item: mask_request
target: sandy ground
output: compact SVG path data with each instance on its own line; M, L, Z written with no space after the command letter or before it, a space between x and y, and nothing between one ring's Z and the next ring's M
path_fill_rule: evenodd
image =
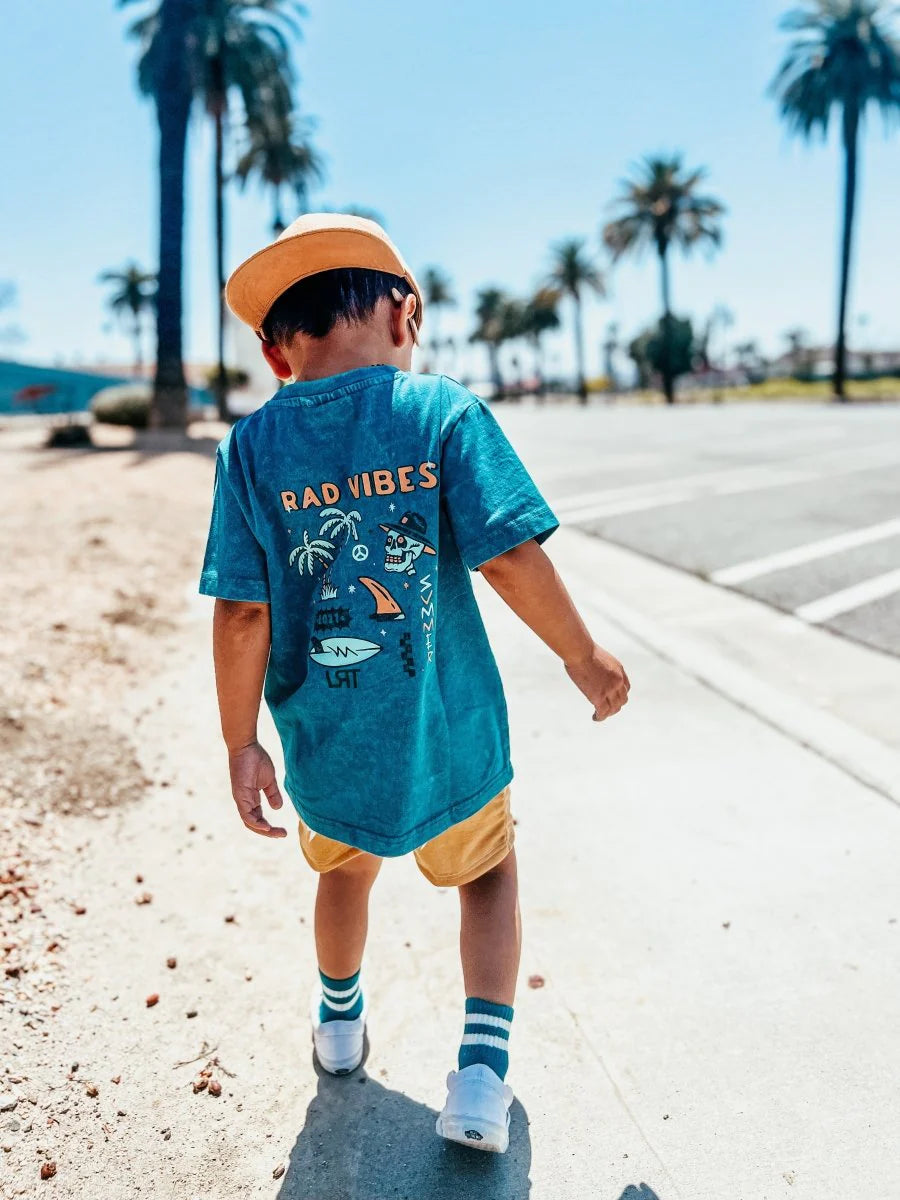
M196 964L179 960L179 936L150 934L168 919L153 888L160 875L160 849L141 851L144 814L168 811L180 834L171 852L188 854L204 837L186 806L190 784L174 805L169 800L175 776L162 750L170 739L159 730L159 679L180 659L188 583L196 573L210 493L215 430L178 448L171 440L146 438L140 451L128 447L129 436L110 430L94 452L41 450L39 430L0 433L0 517L4 560L0 644L0 910L3 963L0 1051L0 1195L35 1195L55 1162L54 1190L65 1196L163 1194L157 1187L129 1179L135 1159L146 1182L146 1155L136 1149L156 1137L161 1159L184 1104L184 1128L209 1092L192 1092L191 1081L215 1054L202 1055L203 1030L186 1016L201 989ZM159 1053L157 1085L148 1085L141 1041L128 1025L174 1021L172 990L195 997L178 1005L185 1035L176 1055ZM133 963L104 960L109 938L150 956L144 977L132 973ZM209 1078L223 1081L223 1106L231 1086L224 1067L213 1062ZM166 714L169 722L194 701L185 694ZM179 1054L198 1062L173 1071ZM157 1010L146 1007L153 992L162 995Z

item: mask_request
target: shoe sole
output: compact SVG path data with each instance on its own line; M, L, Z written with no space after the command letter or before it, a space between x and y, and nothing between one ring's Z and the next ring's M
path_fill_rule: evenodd
M469 1148L485 1152L504 1153L508 1147L508 1128L479 1119L460 1116L448 1116L440 1115L436 1122L436 1133L446 1140L455 1142Z

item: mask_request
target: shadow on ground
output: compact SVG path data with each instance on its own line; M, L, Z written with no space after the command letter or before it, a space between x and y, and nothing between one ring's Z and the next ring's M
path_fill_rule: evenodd
M516 1100L511 1108L510 1147L505 1155L481 1153L443 1141L435 1134L436 1111L378 1083L361 1070L346 1078L334 1078L318 1071L318 1091L307 1110L305 1122L293 1148L277 1200L435 1200L529 1200L531 1151L527 1114Z

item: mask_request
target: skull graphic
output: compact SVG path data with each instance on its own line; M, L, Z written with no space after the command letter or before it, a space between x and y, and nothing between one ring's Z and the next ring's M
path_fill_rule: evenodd
M398 523L381 524L380 528L386 532L385 557L385 571L416 575L415 561L423 554L436 555L436 549L427 539L427 527L425 519L419 514L414 512L405 512Z

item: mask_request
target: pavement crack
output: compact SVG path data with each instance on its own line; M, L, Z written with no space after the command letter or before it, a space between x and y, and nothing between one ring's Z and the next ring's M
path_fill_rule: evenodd
M650 1139L637 1116L629 1104L605 1060L582 1025L577 1013L557 994L557 1002L569 1017L585 1045L608 1081L617 1100L641 1138L648 1150L657 1162L677 1200L682 1200L682 1195L670 1171L661 1155Z

